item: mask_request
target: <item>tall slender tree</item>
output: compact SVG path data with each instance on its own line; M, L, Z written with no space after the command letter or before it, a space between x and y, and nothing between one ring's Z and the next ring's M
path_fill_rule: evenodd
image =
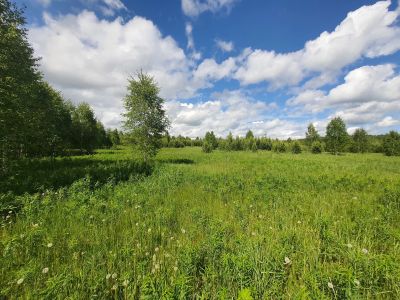
M155 156L158 150L162 145L161 141L163 136L167 131L170 124L163 107L164 100L159 95L160 90L153 77L146 74L141 71L133 78L129 79L128 84L128 92L124 99L124 106L126 111L123 115L125 119L123 124L125 129L131 138L131 143L141 154L144 162Z
M327 126L326 133L326 144L327 150L331 152L336 155L344 151L348 141L348 135L346 130L346 126L343 120L339 117L336 117L330 121Z

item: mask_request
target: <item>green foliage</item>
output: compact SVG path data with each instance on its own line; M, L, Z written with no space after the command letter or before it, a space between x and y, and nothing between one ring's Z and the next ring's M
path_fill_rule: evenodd
M247 139L254 139L254 135L252 131L250 130L248 130L245 137Z
M124 126L131 139L131 143L141 154L144 161L154 157L161 146L162 136L166 133L169 126L169 121L166 116L163 106L164 100L159 95L159 89L153 77L143 73L139 72L136 77L129 80L128 88L128 92L124 99L124 106L126 111L124 114Z
M205 153L210 153L214 150L213 146L209 141L205 140L204 141L202 147L202 151Z
M274 142L272 147L272 151L279 153L283 153L287 151L287 147L285 143L286 142L277 141L275 142Z
M383 150L385 155L390 156L399 156L400 154L400 135L399 133L394 131L390 131L385 137L383 143Z
M244 289L240 291L237 299L240 300L251 300L255 299L251 296L251 291L248 289Z
M368 152L369 148L370 148L368 135L366 131L361 128L357 128L359 129L356 129L352 136L351 146L350 147L351 152L358 153L364 153Z
M320 136L318 133L318 132L313 124L314 123L310 123L307 129L305 142L308 147L311 148L312 144L315 142L320 141Z
M143 165L132 157L133 152L127 147L120 150L100 150L95 155L74 157L69 163L57 158L56 170L51 172L50 163L33 165L31 175L37 174L44 182L60 172L64 177L75 168L90 170L100 178L99 183L91 176L82 178L62 188L47 186L38 194L0 195L1 204L5 203L0 225L0 299L91 299L95 294L97 299L236 299L240 296L245 299L332 299L399 299L400 260L397 242L400 223L399 215L400 157L385 157L380 154L349 154L342 157L304 153L294 156L288 153L279 155L266 151L260 153L215 151L206 155L198 148L162 149L157 155L153 171L147 176L135 167L130 171L125 167L117 168L117 163ZM82 161L92 161L85 167L78 164ZM327 284L333 284L334 291Z
M297 141L296 140L292 146L292 150L291 148L293 154L299 154L303 151L302 150L300 143Z
M321 142L319 141L314 142L311 146L311 152L314 154L319 154L323 152L323 146Z
M338 154L344 151L348 141L348 135L346 130L346 126L344 122L340 117L336 117L329 122L327 126L326 133L326 139L325 137L327 151L328 151L334 154Z
M206 142L211 146L212 150L217 149L218 145L218 142L215 135L213 131L209 132L206 132L204 140L204 144Z

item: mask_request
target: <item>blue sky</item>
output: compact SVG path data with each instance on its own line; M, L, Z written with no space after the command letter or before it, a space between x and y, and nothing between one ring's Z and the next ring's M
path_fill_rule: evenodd
M41 60L41 69L48 81L74 102L85 101L92 105L100 119L109 127L120 127L122 103L128 77L141 69L153 75L160 86L172 124L171 133L194 137L204 135L205 131L212 130L223 137L230 131L236 135L244 135L249 128L257 134L280 138L302 137L309 122L313 122L323 135L329 118L340 115L346 122L350 133L360 126L372 133L383 133L393 129L400 130L400 77L399 73L400 51L400 10L396 1L324 1L210 0L131 1L115 0L16 0L17 5L26 5L25 13L28 23L30 41Z

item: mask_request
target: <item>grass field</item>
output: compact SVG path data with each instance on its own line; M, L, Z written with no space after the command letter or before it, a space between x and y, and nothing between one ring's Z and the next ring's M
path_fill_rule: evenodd
M23 299L291 299L400 299L400 158L373 154L347 154L342 156L303 154L298 155L267 152L214 152L206 155L198 148L164 149L158 154L156 164L150 168L130 160L129 150L101 151L93 157L78 157L53 163L42 161L30 166L29 174L21 173L7 183L13 194L3 194L3 214L0 232L0 298ZM93 176L81 179L86 174Z

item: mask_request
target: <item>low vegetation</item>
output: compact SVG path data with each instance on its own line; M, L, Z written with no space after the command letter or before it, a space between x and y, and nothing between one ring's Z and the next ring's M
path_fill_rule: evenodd
M159 153L151 170L138 167L103 170L104 174L116 174L107 180L95 180L96 176L76 179L84 173L69 176L77 181L62 188L50 188L55 184L47 181L38 164L37 183L45 187L39 192L14 196L22 206L4 211L1 223L0 296L7 298L128 298L173 298L238 299L289 298L338 299L348 298L395 299L400 297L399 211L400 207L400 159L376 154L347 154L343 156L279 153L265 151L249 152L214 151L210 154L203 154L200 148L164 149ZM91 158L103 166L129 163L133 154L126 148L122 150L103 150ZM73 157L69 163L78 165L89 157ZM80 168L67 168L72 174Z

